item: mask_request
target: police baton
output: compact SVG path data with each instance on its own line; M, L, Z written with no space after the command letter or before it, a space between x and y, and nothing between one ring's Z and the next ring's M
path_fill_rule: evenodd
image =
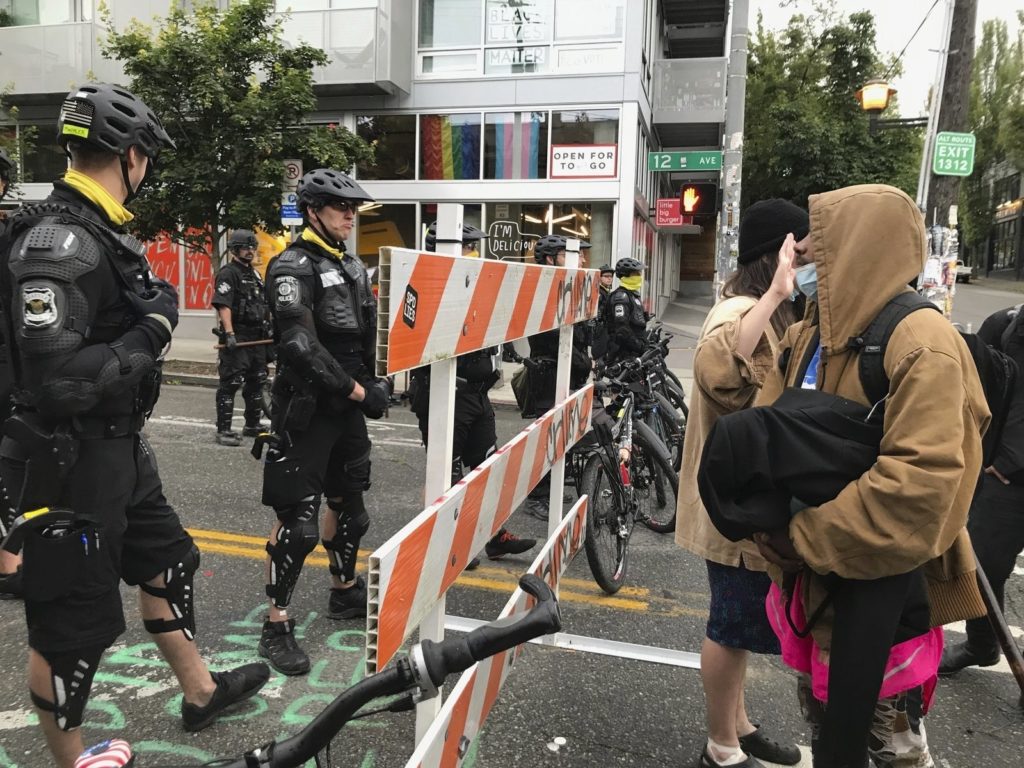
M274 343L272 339L265 339L261 340L237 342L236 346L237 348L248 347L272 344ZM223 344L215 344L213 349L225 349L227 345Z

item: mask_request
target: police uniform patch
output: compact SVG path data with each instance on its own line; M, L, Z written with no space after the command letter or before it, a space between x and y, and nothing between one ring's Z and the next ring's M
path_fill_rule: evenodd
M617 318L624 318L626 315L626 307L621 304L616 304L614 308L614 316Z
M25 327L34 328L43 328L55 326L59 319L59 310L54 291L50 287L27 285L22 288L23 308L23 319Z
M300 295L298 278L292 276L283 276L277 279L275 286L275 301L277 308L284 308L298 304Z
M230 292L231 288L230 284L226 282L220 282L217 287L217 292L222 295Z

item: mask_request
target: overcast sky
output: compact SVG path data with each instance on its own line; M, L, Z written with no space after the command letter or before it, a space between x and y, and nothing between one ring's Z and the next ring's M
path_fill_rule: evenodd
M915 116L924 114L928 91L935 78L938 53L932 52L940 47L946 0L939 0L902 58L904 74L892 80L892 85L898 90L900 109L903 116ZM838 0L837 6L844 15L863 10L872 12L876 20L878 49L884 54L896 54L902 49L935 0ZM797 12L810 12L812 0L797 0L786 7L780 7L782 0L750 0L750 28L752 33L756 26L757 11L762 11L766 28L777 29L785 27L790 17ZM1012 36L1017 28L1016 9L1024 10L1024 0L978 0L978 23L977 40L980 41L982 21L999 17L1006 20Z

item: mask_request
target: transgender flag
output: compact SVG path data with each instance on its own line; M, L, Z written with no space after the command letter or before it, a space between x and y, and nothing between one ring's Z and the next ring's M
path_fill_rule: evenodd
M457 120L460 116L436 115L422 115L421 120L421 131L422 179L437 180L454 180L479 179L480 175L480 127L479 123L461 123L453 122L453 118ZM472 119L479 119L472 115Z
M523 120L517 127L510 115L506 122L495 123L495 142L496 150L494 179L534 179L539 177L539 149L541 122L536 119ZM515 166L514 147L517 142L522 147L519 168Z

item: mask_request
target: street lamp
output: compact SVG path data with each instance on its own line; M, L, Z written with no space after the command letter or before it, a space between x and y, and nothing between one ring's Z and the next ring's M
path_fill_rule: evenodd
M898 92L886 80L879 78L871 78L862 88L857 91L855 95L863 110L869 114L869 130L872 135L881 130L895 128L922 128L927 126L929 118L906 118L880 119L879 115L888 107L891 97Z

